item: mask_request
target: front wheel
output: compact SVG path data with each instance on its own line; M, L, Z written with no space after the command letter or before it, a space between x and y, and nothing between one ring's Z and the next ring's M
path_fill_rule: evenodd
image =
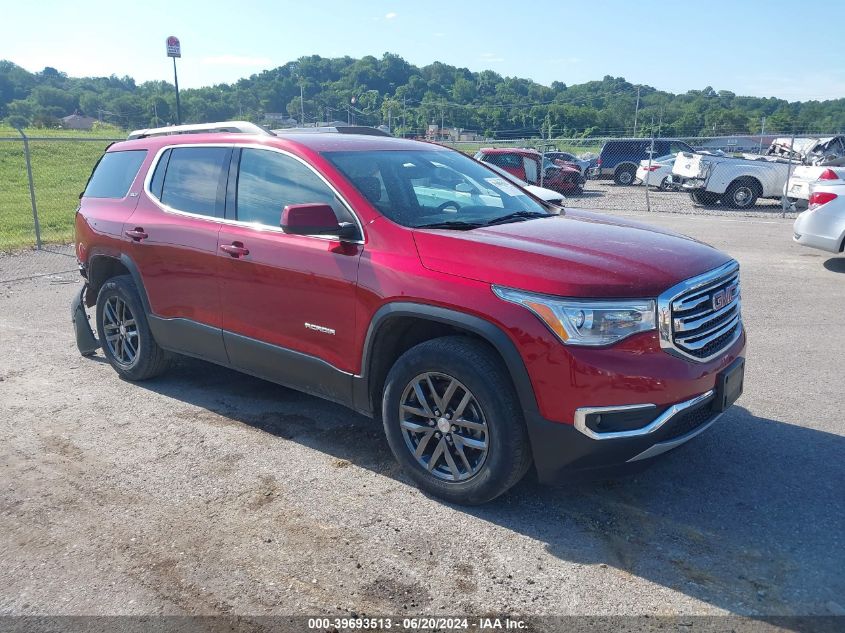
M486 344L457 336L434 339L415 346L398 359L387 377L382 405L382 416L388 442L395 457L409 477L424 491L451 502L471 505L484 503L500 495L518 482L530 467L531 455L526 429L514 389L500 359Z

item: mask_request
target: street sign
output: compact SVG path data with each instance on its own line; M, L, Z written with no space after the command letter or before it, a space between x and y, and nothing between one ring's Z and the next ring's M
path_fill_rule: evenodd
M181 56L181 49L180 42L178 38L174 36L169 36L166 41L167 51L167 57L180 58Z

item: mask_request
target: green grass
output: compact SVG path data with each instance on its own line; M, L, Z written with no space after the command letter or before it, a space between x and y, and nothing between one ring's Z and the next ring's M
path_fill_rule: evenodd
M70 138L84 138L97 139L89 141L30 140L33 177L42 243L69 243L73 237L73 220L79 194L83 189L94 165L115 133L83 132L67 130L25 130L29 137ZM1 140L0 145L0 251L12 251L30 247L36 244L22 140L11 141ZM0 137L20 137L16 130L0 127Z

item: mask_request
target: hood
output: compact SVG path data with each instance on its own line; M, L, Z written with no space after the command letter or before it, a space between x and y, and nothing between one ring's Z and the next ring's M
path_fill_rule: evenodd
M624 298L655 297L668 288L683 280L715 268L729 261L729 256L694 239L638 223L568 208L564 215L465 231L418 229L413 232L422 265L431 270L503 286L558 296Z

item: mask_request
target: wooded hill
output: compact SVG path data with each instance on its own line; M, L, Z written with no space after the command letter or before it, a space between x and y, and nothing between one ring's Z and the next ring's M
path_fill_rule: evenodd
M354 119L357 124L376 125L391 122L394 133L422 134L431 122L478 132L486 137L507 138L538 136L597 136L633 134L638 87L621 78L611 77L571 86L557 80L549 87L524 78L504 77L492 71L475 72L437 62L418 68L394 54L386 53L379 59L370 55L361 59L306 57L232 83L180 91L183 123L243 119L263 123L268 112L299 118L303 109L306 122ZM58 127L61 117L77 112L126 129L164 125L175 121L175 101L173 85L161 80L138 84L130 77L70 77L51 66L33 74L9 61L0 61L0 119L13 126ZM775 98L745 97L710 87L677 95L641 85L637 133L645 135L659 125L662 136L685 136L760 133L761 117L766 116L766 133L809 132L837 133L845 130L845 100L790 102ZM300 105L300 87L305 101Z

